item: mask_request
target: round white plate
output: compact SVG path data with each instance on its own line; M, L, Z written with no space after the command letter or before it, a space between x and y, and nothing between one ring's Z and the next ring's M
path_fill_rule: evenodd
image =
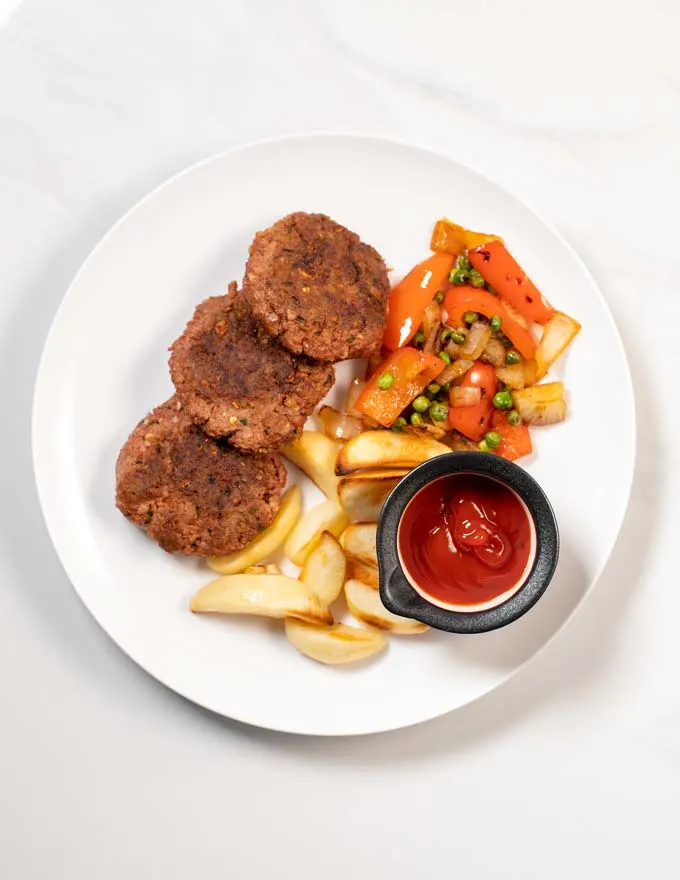
M320 735L359 734L403 727L449 712L492 690L514 673L560 629L595 582L610 553L624 515L633 470L635 437L634 409L627 362L614 322L590 274L562 237L514 197L475 172L448 159L414 147L380 139L324 134L293 137L250 145L203 162L161 186L123 218L92 253L69 289L48 337L37 381L33 427L33 450L39 494L50 534L75 589L106 632L146 671L186 698L231 718L277 730ZM515 624L493 633L465 637L437 633L392 639L384 655L354 668L327 668L304 658L288 645L279 622L195 616L188 611L188 597L212 575L200 562L170 557L122 518L114 506L114 466L118 451L136 421L172 394L166 352L201 299L225 291L229 280L240 279L253 233L295 209L327 213L376 247L399 276L426 256L433 220L445 215L469 227L502 233L515 256L553 303L581 321L584 329L558 371L568 390L570 413L566 424L534 431L536 454L525 464L552 499L561 528L562 554L555 581L535 609ZM304 478L306 505L319 500L319 492ZM344 385L341 367L336 392Z

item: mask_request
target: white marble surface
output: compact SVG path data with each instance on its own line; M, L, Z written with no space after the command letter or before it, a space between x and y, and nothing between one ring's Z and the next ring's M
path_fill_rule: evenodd
M678 878L675 832L680 806L680 602L677 567L680 420L673 367L680 310L679 214L680 6L671 0L542 2L362 0L327 2L115 0L26 0L0 33L0 382L3 412L0 555L0 877L7 878L256 878L434 877L444 872L463 878ZM32 480L28 434L32 385L45 333L69 281L94 244L128 207L172 173L204 156L261 136L322 128L390 134L447 152L517 192L557 225L585 259L606 295L629 351L639 414L639 454L631 505L619 544L600 584L567 630L507 686L463 711L417 728L370 738L321 741L274 735L218 719L175 697L142 673L101 633L66 581L42 525Z

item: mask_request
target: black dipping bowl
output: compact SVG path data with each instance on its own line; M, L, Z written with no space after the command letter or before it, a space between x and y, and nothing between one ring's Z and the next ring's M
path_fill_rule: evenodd
M548 587L555 571L559 554L559 537L556 519L550 502L538 483L521 467L498 456L479 452L463 452L442 455L419 465L401 480L388 497L382 509L377 530L377 551L380 575L380 595L385 606L395 614L417 620L444 631L466 634L481 633L502 627L518 619L535 604ZM524 501L533 519L536 535L536 549L533 565L524 582L512 596L498 605L482 610L458 611L448 610L426 600L412 587L401 565L398 550L398 532L400 521L409 502L427 484L437 479L455 473L472 473L495 479L508 486Z

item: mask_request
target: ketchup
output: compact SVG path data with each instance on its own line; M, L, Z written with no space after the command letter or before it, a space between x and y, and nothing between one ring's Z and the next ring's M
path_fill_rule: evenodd
M499 481L478 474L462 473L441 477L421 489L408 504L399 525L398 547L402 565L416 589L437 604L448 606L493 606L509 597L522 583L529 572L534 550L534 526L527 509L516 493Z

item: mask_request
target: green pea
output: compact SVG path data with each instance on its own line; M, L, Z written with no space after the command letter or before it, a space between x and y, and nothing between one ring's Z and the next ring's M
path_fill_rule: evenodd
M445 384L441 386L441 391L446 394L448 394L450 390L451 384L452 383L445 383Z
M514 410L509 411L507 415L507 421L509 425L513 426L517 426L521 424L521 417L518 411Z
M418 413L422 413L426 412L429 408L430 402L429 398L423 395L419 395L421 396L416 397L412 403L413 409Z
M445 351L443 351L439 353L439 357L445 364L450 365L451 363L451 356Z
M437 291L434 297L434 299L437 303L441 305L444 301L445 295L442 291Z
M441 403L433 403L430 407L430 415L433 421L439 422L447 420L448 415L448 407Z
M495 431L491 431L486 433L484 439L490 449L494 449L498 447L501 442L501 438L499 434Z
M435 395L439 393L441 389L439 384L435 383L431 383L431 384L427 386L427 392L431 395Z
M507 365L514 365L519 363L521 359L519 353L513 350L509 350L506 354L505 360Z
M442 345L445 345L452 336L453 332L450 328L445 328L440 335L440 340Z
M471 268L471 264L467 255L461 254L457 259L456 264L458 268L464 271L469 271Z
M463 316L463 319L466 324L471 324L478 320L479 316L477 312L471 311L466 311Z
M420 330L415 333L413 340L415 345L423 344L425 341L425 334Z
M498 409L502 409L509 410L513 408L513 401L510 392L506 391L502 391L495 394L493 400L493 406Z
M482 439L478 444L478 448L480 452L484 452L486 453L490 452L490 448L486 440L487 439Z
M490 318L490 326L493 331L498 332L501 328L502 324L502 320L500 316L495 315Z
M497 297L499 295L497 291L491 286L488 283L486 286L487 291L492 295Z
M508 349L512 347L512 342L508 337L501 333L497 335L499 336L498 337L504 346L504 347Z
M464 343L466 338L464 334L458 331L453 331L451 335L451 340L455 343L459 345Z
M449 278L450 283L457 285L462 285L466 284L468 277L466 272L458 268L454 268L450 273Z
M424 420L422 415L418 412L413 412L410 417L410 421L413 426L420 426L424 424Z
M471 285L475 288L482 288L486 285L484 279L480 273L476 270L472 269L469 276Z
M399 416L391 426L392 430L396 432L402 432L404 427L407 423L407 421L403 416Z
M378 386L381 390L386 390L390 389L394 382L394 376L391 372L386 372L381 374L378 378L377 382Z

